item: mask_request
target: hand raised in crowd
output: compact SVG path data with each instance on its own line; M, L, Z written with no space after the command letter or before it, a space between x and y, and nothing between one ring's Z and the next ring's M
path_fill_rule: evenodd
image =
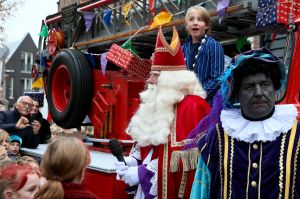
M31 123L32 129L33 127L33 132L34 134L38 134L39 130L40 130L41 126L40 122L36 120L35 120Z
M29 126L30 126L29 121L26 117L23 116L22 115L16 124L15 128L16 127L18 129L23 129Z

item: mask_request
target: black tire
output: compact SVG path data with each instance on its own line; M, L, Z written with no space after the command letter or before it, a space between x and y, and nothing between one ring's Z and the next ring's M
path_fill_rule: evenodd
M83 120L87 114L91 100L92 90L92 83L91 70L87 61L84 55L80 52L76 50L64 49L59 52L55 57L53 61L49 72L48 81L48 93L47 98L50 112L51 112L54 122L58 125L64 128L72 128L80 126Z

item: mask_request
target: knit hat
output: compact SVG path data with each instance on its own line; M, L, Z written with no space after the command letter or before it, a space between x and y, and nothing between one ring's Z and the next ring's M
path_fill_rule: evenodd
M182 49L181 46L180 41L177 30L176 29L174 25L173 27L173 35L172 37L171 44L168 43L165 38L162 31L161 27L159 28L157 36L156 47L155 47L153 63L151 69L153 71L172 71L183 70L187 70Z
M285 85L286 81L286 72L285 65L269 50L265 48L260 48L262 49L252 50L243 53L236 56L232 59L230 64L225 71L223 76L220 78L221 82L221 92L223 97L223 101L225 108L233 108L235 103L238 103L238 96L232 96L234 87L234 75L233 75L236 70L243 66L243 65L247 60L252 59L260 60L264 62L271 63L275 66L277 66L280 73L281 78L280 81L280 86L279 90Z
M22 144L22 138L16 135L11 135L10 138L10 142L18 142L21 146Z

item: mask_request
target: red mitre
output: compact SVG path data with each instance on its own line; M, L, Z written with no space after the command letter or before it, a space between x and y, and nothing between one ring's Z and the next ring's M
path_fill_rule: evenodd
M183 54L178 33L174 25L173 27L173 34L171 44L169 45L164 36L161 27L159 28L157 36L156 47L154 53L154 57L153 62L151 67L151 71L172 71L183 70L187 70L187 69L184 58L184 54Z

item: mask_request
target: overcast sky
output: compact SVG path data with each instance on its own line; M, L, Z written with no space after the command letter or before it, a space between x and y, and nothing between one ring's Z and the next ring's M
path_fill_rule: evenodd
M42 19L49 15L57 12L57 0L24 0L24 2L18 9L14 15L9 18L6 22L6 30L5 30L7 37L7 43L22 39L26 35L28 31L37 45L38 43L38 33L40 32Z

